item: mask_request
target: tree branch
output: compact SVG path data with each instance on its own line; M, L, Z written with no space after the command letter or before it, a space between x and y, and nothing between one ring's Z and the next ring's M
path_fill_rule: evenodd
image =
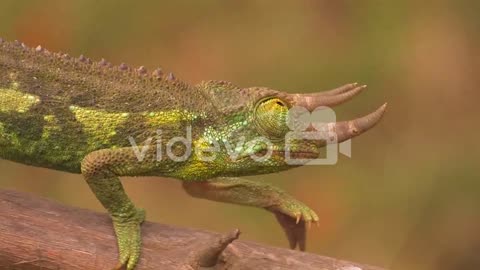
M117 264L117 248L111 222L108 215L62 205L53 201L13 191L0 191L0 269L56 269L68 270L103 269L110 269ZM238 230L225 235L193 229L174 227L145 221L143 225L143 253L137 270L158 269L166 270L173 269L228 269L232 270L249 269L298 269L307 270L311 269L332 270L383 270L379 268L334 259L313 254L272 247L244 241L234 241L238 236Z

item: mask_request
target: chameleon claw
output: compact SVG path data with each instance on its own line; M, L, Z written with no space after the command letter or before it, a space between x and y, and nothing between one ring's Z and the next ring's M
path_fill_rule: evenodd
M298 213L296 216L296 224L299 224L301 217L300 213L299 215Z

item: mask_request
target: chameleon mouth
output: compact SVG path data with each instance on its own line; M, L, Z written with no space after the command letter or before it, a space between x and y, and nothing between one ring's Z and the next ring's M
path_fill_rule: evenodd
M315 159L319 158L319 152L312 152L300 151L296 151L294 152L289 152L288 154L290 159ZM283 156L287 157L287 153L283 152Z
M273 157L274 156L284 158L288 157L291 159L314 159L319 158L320 153L317 151L289 151L287 152L283 150L282 151L276 150L272 152Z
M260 162L276 161L295 160L305 160L307 161L316 159L320 157L320 152L300 151L289 151L289 152L282 150L273 150L269 151L265 150L261 150L251 155L244 156L239 159L243 160L248 159L253 159Z

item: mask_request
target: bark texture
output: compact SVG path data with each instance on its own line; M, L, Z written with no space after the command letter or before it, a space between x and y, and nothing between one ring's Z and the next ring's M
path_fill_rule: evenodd
M16 270L35 269L89 270L110 269L117 264L117 248L111 222L108 215L66 206L50 200L19 192L0 190L0 269ZM308 253L267 246L251 242L235 240L239 234L236 229L224 235L195 229L175 227L146 221L143 226L143 252L137 270L164 269L226 269L233 270L256 269L345 270L382 270L381 268L369 266Z

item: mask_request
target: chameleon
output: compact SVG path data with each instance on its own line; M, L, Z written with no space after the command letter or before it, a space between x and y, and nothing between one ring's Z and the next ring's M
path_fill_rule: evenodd
M286 158L286 135L292 131L288 121L295 118L289 111L300 106L310 113L320 107L330 107L346 102L367 87L356 83L347 84L330 90L313 93L290 93L263 87L239 87L230 82L213 80L191 85L160 69L149 72L145 67L131 68L125 64L113 65L105 60L93 61L85 56L73 57L63 53L53 53L40 46L33 49L18 41L11 42L0 39L0 158L23 164L82 175L92 191L111 217L119 251L118 265L113 268L133 270L138 263L141 252L141 225L145 218L145 211L135 206L122 187L120 176L157 176L181 180L184 190L191 196L216 201L263 208L274 214L286 235L291 249L306 250L306 229L313 223L319 223L319 218L313 210L284 191L267 183L241 178L247 176L280 172L304 165L308 162L290 164ZM337 143L348 140L370 129L378 123L386 110L386 103L372 113L352 120L327 123L327 136L333 136ZM289 140L288 151L292 158L313 159L320 155L321 148L330 143L328 138L304 139ZM305 130L316 130L310 124Z

